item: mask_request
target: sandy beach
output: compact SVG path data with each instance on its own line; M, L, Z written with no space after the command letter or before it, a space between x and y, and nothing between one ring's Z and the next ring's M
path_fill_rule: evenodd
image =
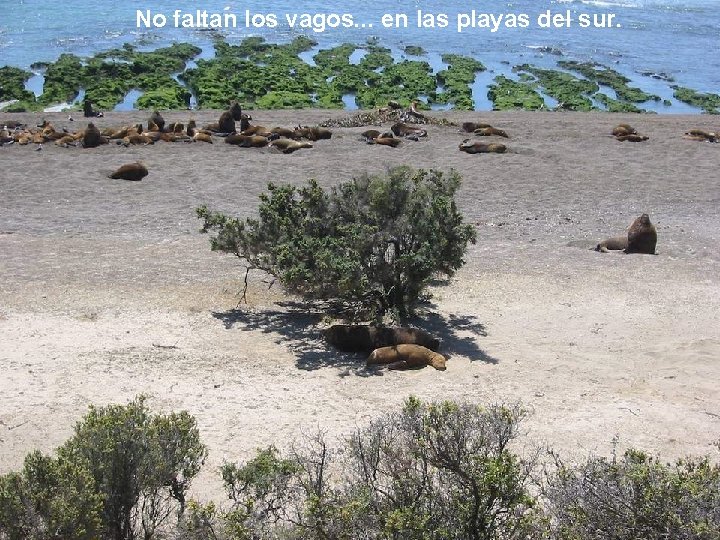
M160 143L143 147L104 146L94 149L10 145L0 149L0 474L19 468L25 455L34 448L49 452L66 440L90 404L124 403L144 392L155 411L188 410L196 419L210 456L192 491L197 498L223 500L218 466L250 457L257 448L273 444L283 449L300 435L321 429L337 437L398 406L410 393L428 400L453 399L483 403L521 401L531 412L520 444L547 444L569 458L610 452L613 439L671 459L687 454L718 454L713 445L720 437L720 155L720 145L682 139L690 127L719 131L720 122L713 116L619 115L604 113L450 112L432 114L455 121L485 121L508 132L510 153L467 155L457 149L464 136L456 127L428 126L428 140L404 142L398 149L364 144L357 135L366 128L333 128L333 138L292 154L232 147L216 137L215 144ZM252 274L247 303L238 305L244 269L236 257L212 252L193 210L201 204L239 216L252 216L268 181L300 184L313 177L325 188L365 172L378 173L398 164L459 171L464 179L458 203L468 222L477 225L478 244L470 246L466 264L446 286L435 288L432 309L417 325L440 335L448 371L367 372L363 356L335 352L322 340L323 314L309 311L264 275ZM635 218L646 211L658 229L658 255L601 254L590 249L601 239L622 234ZM346 111L251 111L254 124L290 127L348 115ZM68 129L85 128L81 117L70 123L65 112L40 115L0 113L0 125L13 118L35 125L43 118ZM139 183L108 179L106 175L120 165L142 159L151 173ZM609 133L618 122L628 122L651 139L643 143L617 142ZM110 113L96 122L100 128L147 121L148 112ZM200 125L217 120L214 111L164 111L167 122L196 119Z

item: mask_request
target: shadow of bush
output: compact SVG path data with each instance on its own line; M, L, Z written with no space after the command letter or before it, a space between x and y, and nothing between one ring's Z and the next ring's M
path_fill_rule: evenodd
M374 367L370 368L365 366L366 355L362 353L347 353L339 351L328 344L324 337L320 324L326 313L304 302L287 301L276 303L277 309L257 311L242 309L234 309L223 312L212 312L213 317L221 321L226 329L237 328L243 331L258 331L273 336L276 343L288 346L296 356L296 365L299 369L312 370L328 367L345 368L344 376L351 372L359 376L382 375L382 370ZM449 357L456 355L465 356L473 360L496 364L499 360L485 353L477 344L476 338L487 336L485 326L473 316L442 315L435 313L429 313L413 321L413 326L425 330L441 339L440 352Z

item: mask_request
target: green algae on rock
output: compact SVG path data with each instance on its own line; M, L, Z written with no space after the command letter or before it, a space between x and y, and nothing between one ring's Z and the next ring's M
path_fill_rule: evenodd
M599 90L599 86L593 81L577 78L565 72L555 70L543 69L527 64L524 64L514 67L512 71L527 72L537 78L537 82L543 89L546 94L559 102L558 108L566 110L585 111L596 109L589 96L593 94Z
M32 77L33 73L15 67L5 66L0 69L0 102L15 100L31 102L35 102L35 97L33 93L25 89L25 83Z
M699 92L695 90L675 85L671 87L674 91L674 97L682 102L701 109L706 113L713 114L720 114L720 95L716 94Z
M557 64L563 68L579 73L588 79L595 82L600 85L604 85L613 89L616 93L618 100L633 103L640 103L652 100L657 101L662 100L659 96L647 93L637 88L628 86L630 80L618 72L609 68L593 62L561 61Z
M493 103L493 110L509 110L513 109L536 110L546 109L545 101L540 94L533 89L532 85L525 82L515 81L502 75L500 75L494 78L494 84L489 87L488 93L488 97Z
M446 54L441 57L444 63L448 64L448 68L440 71L436 74L437 83L443 90L435 97L435 102L451 104L457 109L464 110L474 110L475 106L472 96L471 86L475 80L477 73L485 71L485 66L476 59L455 54Z

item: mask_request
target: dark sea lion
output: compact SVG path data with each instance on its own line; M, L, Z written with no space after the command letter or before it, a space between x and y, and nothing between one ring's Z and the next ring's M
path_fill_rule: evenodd
M616 136L616 140L623 142L627 141L630 142L641 142L649 140L649 137L645 135L633 134L624 135Z
M305 138L311 141L324 140L332 138L332 131L326 128L315 126L311 127L307 126L299 126L294 130L296 138Z
M329 343L341 351L350 352L368 352L378 348L392 345L409 344L421 345L432 350L437 350L440 344L439 340L423 330L407 327L391 327L360 325L336 324L325 330L324 334Z
M95 111L92 107L92 103L89 99L85 98L83 102L83 107L84 117L103 117L103 113L99 111Z
M370 355L367 360L367 366L378 365L385 365L390 369L402 369L421 368L429 365L438 370L446 370L446 358L442 355L429 349L419 345L409 344L398 345L385 347L375 349Z
M125 164L107 177L113 179L120 179L132 181L139 181L149 174L148 169L141 162L134 162L136 163Z
M154 110L154 111L150 117L149 122L150 122L154 123L157 127L159 131L163 130L165 126L165 121L161 114L156 110Z
M471 154L484 153L504 153L507 151L507 147L503 144L499 143L485 143L476 141L474 142L470 141L470 139L466 139L459 145L459 149L464 152Z
M485 127L474 130L474 134L481 136L498 136L506 138L509 138L506 132L503 130L491 126L489 127Z
M461 127L462 131L468 133L472 133L479 129L489 128L493 127L489 124L485 123L463 122Z
M606 253L609 251L620 251L625 250L628 246L628 239L626 234L625 236L615 237L609 238L601 242L595 247L595 251Z
M365 131L360 134L361 139L368 141L369 141L378 137L382 134L381 133L380 131L374 129L370 129Z
M612 131L612 135L617 137L618 136L623 136L628 135L637 134L637 130L628 124L621 123L614 127Z
M231 134L225 138L225 143L242 147L262 147L267 146L270 141L267 137L255 135Z
M657 232L655 227L650 221L648 214L643 214L633 222L628 230L628 244L625 249L625 253L632 253L655 254L657 239Z
M277 148L284 153L287 154L295 152L297 150L304 148L311 148L313 147L312 143L305 141L297 141L285 138L279 138L269 143L271 147Z
M82 140L83 142L83 147L88 148L94 148L103 144L107 144L107 139L102 136L98 128L93 124L95 123L90 122L84 132Z
M401 137L414 136L423 137L427 136L427 131L421 128L409 125L401 122L396 122L391 128L391 130L395 136Z
M243 113L240 104L236 101L232 101L228 110L230 113L234 121L240 121Z
M686 138L692 140L705 141L714 143L717 142L720 138L716 132L710 132L703 130L696 129L692 129L684 134Z

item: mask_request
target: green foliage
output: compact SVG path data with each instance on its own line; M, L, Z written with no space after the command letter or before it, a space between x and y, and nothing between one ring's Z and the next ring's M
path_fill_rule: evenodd
M595 108L589 96L598 91L600 87L594 82L583 79L579 79L565 72L554 70L543 69L527 64L514 67L513 71L528 72L537 78L538 84L542 86L547 94L560 102L562 108L568 110L589 111Z
M29 101L34 101L35 97L33 93L26 90L25 85L26 81L33 75L31 73L15 67L5 66L0 68L0 102L12 100Z
M54 63L49 65L45 72L45 78L42 95L37 100L44 105L55 103L71 102L77 97L84 82L83 72L84 72L80 58L71 54L61 54L58 60Z
M384 415L353 435L338 449L330 449L321 435L292 450L288 458L283 458L272 448L261 452L244 466L227 465L222 469L226 487L234 506L221 520L232 539L266 538L354 540L359 538L416 540L435 539L508 540L528 538L537 525L534 501L527 488L530 465L509 451L508 444L517 435L517 425L525 413L517 407L482 407L448 402L426 404L412 397L401 412Z
M633 103L640 103L651 100L660 101L660 97L629 86L630 79L612 69L593 62L561 61L557 65L566 69L578 72L591 81L593 81L600 85L604 85L613 89L616 93L619 101Z
M546 493L548 508L555 520L555 537L561 540L602 540L610 538L617 540L664 540L670 538L674 540L708 540L720 538L720 466L711 463L709 458L679 460L673 464L666 464L640 451L630 449L619 459L592 457L579 466L570 467L560 463L557 474L550 477Z
M101 529L102 496L94 490L92 475L82 465L71 460L46 456L37 451L26 455L23 469L18 473L10 473L0 477L0 537L9 540L42 540L46 538L69 540L91 540L99 537Z
M211 239L211 249L231 253L248 261L250 265L278 277L288 290L310 299L328 300L349 311L380 316L390 313L401 319L411 315L429 282L438 275L452 276L462 265L468 242L475 242L475 231L471 225L464 224L454 201L462 177L454 171L447 174L433 170L414 170L406 166L391 169L387 176L362 176L325 191L312 179L305 187L268 185L268 193L261 195L259 218L242 221L209 211L205 206L197 209L198 217L204 220L202 231L216 230L218 234Z
M674 94L673 94L675 98L692 106L697 107L710 114L720 114L720 95L716 94L699 92L692 89L678 86L673 86Z
M488 97L493 103L494 110L522 109L525 110L537 110L545 108L545 104L541 95L534 90L531 84L515 81L501 75L494 78L494 84L489 87L488 93Z
M142 536L147 540L153 536L157 528L175 511L184 511L185 495L192 479L199 471L206 455L206 448L200 442L195 420L186 412L163 415L151 415L141 396L127 405L111 405L104 407L91 407L89 412L75 428L75 435L58 450L59 457L81 466L89 472L93 480L95 490L103 498L102 519L104 539L129 540Z

